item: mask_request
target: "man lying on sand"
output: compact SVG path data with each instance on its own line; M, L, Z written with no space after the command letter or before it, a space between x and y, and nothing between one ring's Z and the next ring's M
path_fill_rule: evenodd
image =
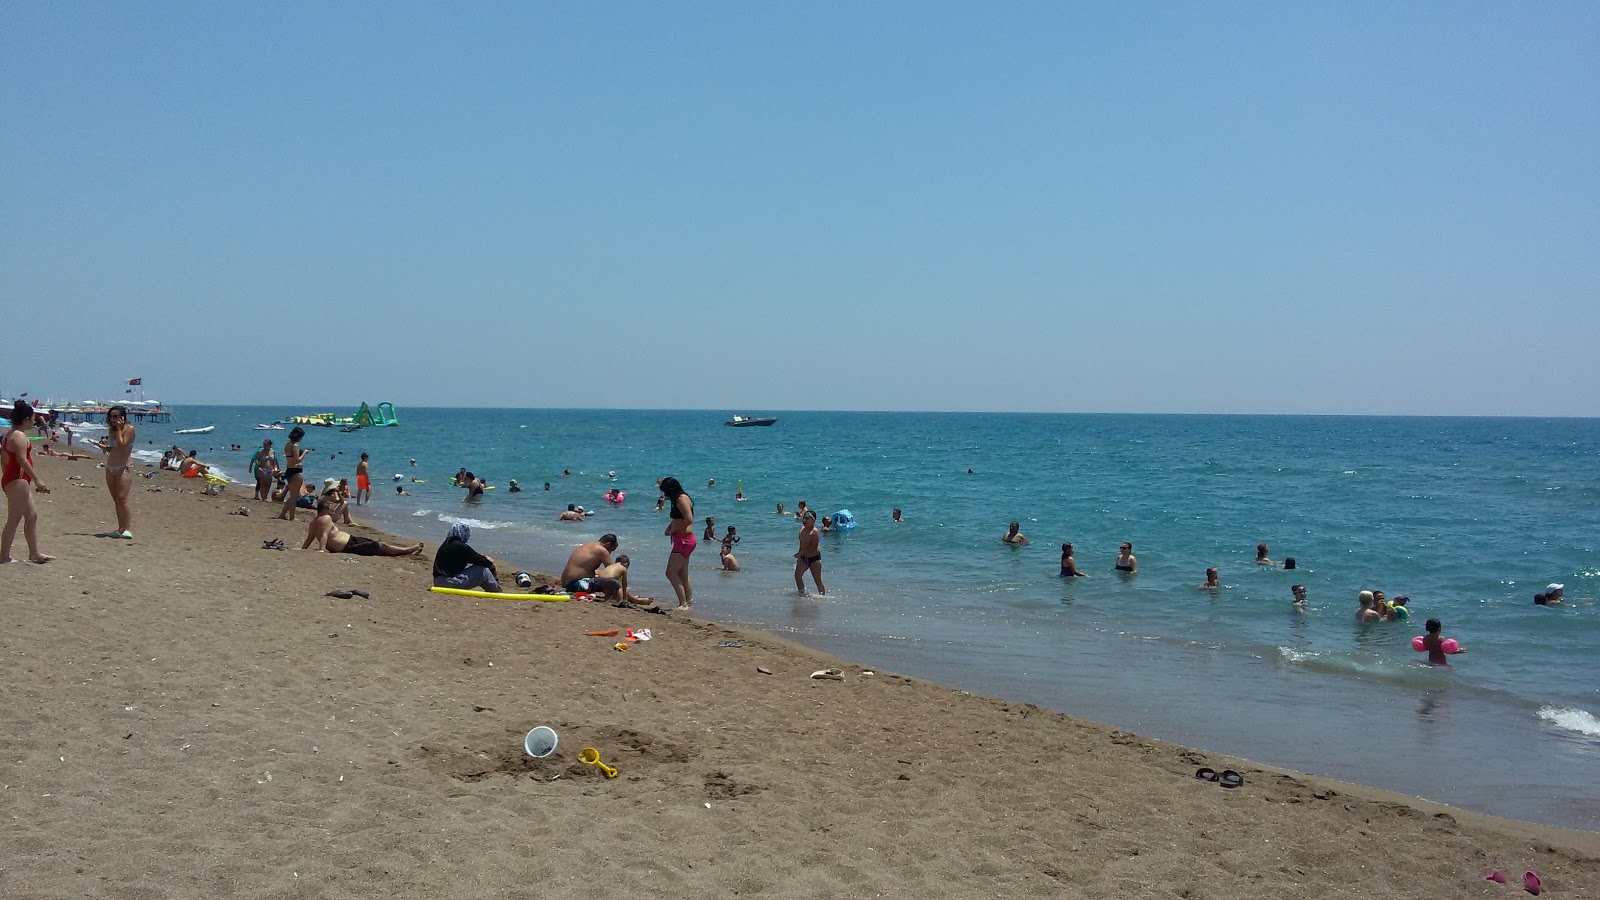
M318 506L318 514L309 524L306 538L301 549L310 549L314 543L328 553L344 553L352 555L393 557L420 554L425 546L420 542L408 548L350 534L339 529L335 524L333 514L344 501L332 492L324 495Z

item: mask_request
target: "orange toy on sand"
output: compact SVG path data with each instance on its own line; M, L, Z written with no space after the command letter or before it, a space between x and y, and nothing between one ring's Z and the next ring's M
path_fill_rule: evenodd
M618 628L605 631L598 631L584 632L584 636L599 636L606 637L617 636L620 632Z

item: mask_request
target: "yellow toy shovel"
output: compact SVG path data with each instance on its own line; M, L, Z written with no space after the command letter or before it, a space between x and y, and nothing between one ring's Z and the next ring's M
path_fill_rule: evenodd
M595 748L590 747L581 749L579 761L585 764L595 766L601 769L607 779L615 778L618 774L618 770L604 763L600 758L599 751Z

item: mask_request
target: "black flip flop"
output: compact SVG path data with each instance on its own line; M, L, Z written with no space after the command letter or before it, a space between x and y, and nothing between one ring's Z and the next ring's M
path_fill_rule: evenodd
M1220 775L1220 783L1223 788L1237 788L1243 784L1244 780L1241 774L1233 770L1224 770Z
M350 593L355 596L365 599L371 599L371 596L369 592L359 589L351 589Z
M1203 767L1197 770L1194 777L1200 780L1211 782L1217 782L1219 778L1218 774L1215 770L1208 767Z
M324 596L333 597L340 599L350 599L354 596L351 591L335 590L326 593Z

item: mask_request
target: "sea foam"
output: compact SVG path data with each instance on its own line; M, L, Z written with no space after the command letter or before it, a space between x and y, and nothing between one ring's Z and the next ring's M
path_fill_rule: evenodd
M1582 709L1544 706L1537 711L1537 717L1561 729L1591 736L1600 737L1600 718Z

